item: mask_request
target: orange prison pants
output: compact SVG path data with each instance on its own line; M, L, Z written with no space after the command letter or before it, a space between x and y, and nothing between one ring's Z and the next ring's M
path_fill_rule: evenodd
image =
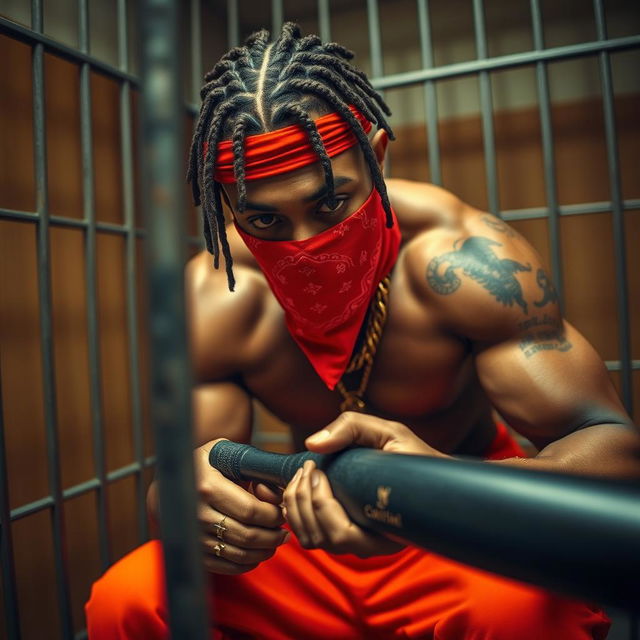
M401 638L420 638L438 640L582 640L606 638L610 622L605 614L595 607L459 564L432 553L409 546L394 555L362 559L352 556L331 555L321 550L304 550L292 535L273 557L251 572L237 576L214 575L210 589L210 599L215 618L211 636L214 640L255 638L261 640L365 640ZM86 606L89 640L152 640L168 638L162 557L160 542L154 541L142 546L115 564L94 584L90 600ZM500 424L498 435L487 454L492 460L523 454Z

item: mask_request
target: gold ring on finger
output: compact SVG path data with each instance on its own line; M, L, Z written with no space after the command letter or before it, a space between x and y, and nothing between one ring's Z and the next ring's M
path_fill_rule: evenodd
M214 548L214 552L217 557L221 557L222 553L222 552L226 547L227 546L223 543L217 543Z
M212 525L215 530L215 534L218 539L223 540L223 535L227 528L224 524L228 516L224 515L220 522L216 524Z

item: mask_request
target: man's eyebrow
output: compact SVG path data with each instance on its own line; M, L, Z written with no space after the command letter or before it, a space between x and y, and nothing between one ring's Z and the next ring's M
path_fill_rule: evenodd
M246 199L245 205L245 209L257 210L271 213L273 212L277 212L277 208L262 204L252 202ZM247 211L243 212L244 213Z
M270 213L274 213L278 211L277 208L267 205L246 200L246 209L266 212ZM322 184L317 190L307 196L303 200L306 202L310 202L318 200L327 194L328 190L326 184ZM345 176L334 177L334 188L336 189L344 185L353 181L353 179Z
M308 196L304 198L304 201L309 202L317 200L321 198L327 194L328 190L326 183L324 183L314 192ZM334 178L334 188L336 189L352 181L352 179L348 177L344 176L338 176Z

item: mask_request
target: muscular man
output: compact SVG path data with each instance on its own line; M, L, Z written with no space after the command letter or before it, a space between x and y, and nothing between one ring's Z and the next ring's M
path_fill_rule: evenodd
M358 528L334 499L326 477L309 462L280 496L261 484L252 488L231 483L208 465L208 454L215 439L250 440L253 397L291 426L295 447L327 452L355 443L393 451L452 457L460 455L489 458L488 463L611 477L639 477L640 438L615 393L603 364L587 341L560 316L556 295L539 256L524 239L499 220L464 203L441 188L400 180L383 180L381 170L391 130L385 119L386 106L363 75L348 64L349 52L337 44L323 44L316 36L303 37L290 22L273 44L264 30L224 56L207 77L188 171L197 203L202 199L207 245L218 267L221 244L227 272L212 268L207 252L195 257L187 267L188 308L197 388L195 392L196 467L206 569L215 575L211 596L216 616L215 638L412 638L517 640L605 638L609 620L597 608L466 567L418 549L398 545ZM120 561L95 585L87 610L90 639L165 638L167 633L159 542L150 542ZM541 451L528 459L493 417L493 409ZM151 514L157 508L154 485L148 494ZM225 226L223 201L233 217Z

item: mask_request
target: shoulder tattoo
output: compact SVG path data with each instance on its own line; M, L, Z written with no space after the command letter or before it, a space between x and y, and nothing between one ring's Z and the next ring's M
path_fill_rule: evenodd
M536 279L538 286L542 289L543 295L542 300L533 302L538 307L544 306L548 303L554 303L558 301L558 295L553 283L544 270L540 268L537 271Z
M477 281L499 302L506 306L519 305L527 315L528 307L523 295L522 287L514 275L521 271L531 271L532 267L507 258L502 259L497 257L492 248L503 244L482 236L473 236L468 238L458 247L459 240L454 243L454 250L433 258L427 266L427 282L437 294L446 295L453 293L459 288L461 281L455 270L460 268L463 274Z
M554 350L554 351L565 352L571 349L573 345L567 339L562 326L558 324L558 321L545 314L543 317L535 316L519 324L518 328L525 332L520 339L518 346L526 358L530 358L538 352Z

